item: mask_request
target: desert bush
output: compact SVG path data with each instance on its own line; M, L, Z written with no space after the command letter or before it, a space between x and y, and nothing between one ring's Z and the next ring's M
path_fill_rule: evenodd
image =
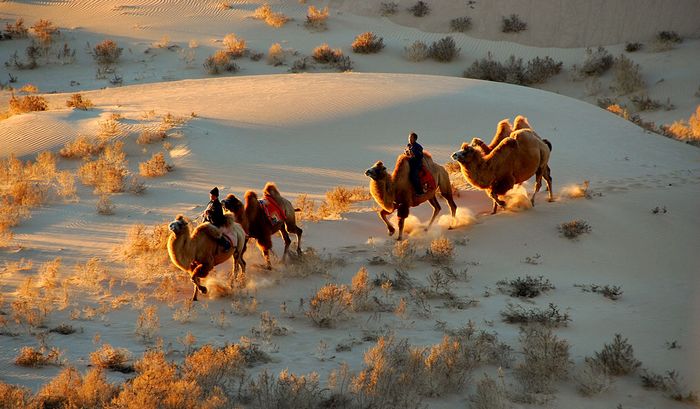
M127 363L131 357L130 352L124 348L115 348L108 344L103 344L100 349L91 353L90 356L90 361L94 366L124 373L134 372L133 366Z
M630 53L638 51L643 48L643 44L638 42L627 42L625 46L625 51Z
M639 64L634 63L633 61L621 54L619 57L614 60L613 69L614 74L613 87L620 95L625 95L638 90L646 88L646 83L643 78L641 73Z
M294 73L304 72L313 67L312 64L312 60L309 56L304 56L293 61L288 71Z
M427 3L426 3L421 0L418 0L414 5L409 8L408 7L408 11L412 13L415 17L422 17L428 15L430 12L430 8Z
M453 338L448 336L444 336L442 342L431 347L424 361L424 371L429 395L435 396L439 396L445 393L463 389L470 373L475 363L470 358L464 344L460 342L459 338Z
M658 389L665 393L665 395L671 399L681 402L696 404L700 403L700 398L697 392L693 391L688 391L686 386L684 385L680 376L677 371L666 371L664 375L656 374L645 369L640 376L644 387L648 389Z
M43 49L45 54L47 53L53 42L54 36L58 35L59 33L58 29L50 20L41 19L33 25L32 24L31 28L36 38Z
M551 57L547 56L543 58L537 57L527 62L527 66L524 77L524 84L537 84L546 82L550 78L560 73L563 65L562 61L556 62Z
M533 298L539 296L541 293L549 291L555 288L550 281L542 276L534 277L527 275L524 278L520 277L510 280L502 280L497 282L498 288L503 292L508 294L513 297Z
M48 106L46 99L42 96L28 95L17 98L13 93L9 101L9 111L11 115L21 114L24 113L38 111L43 111L47 110Z
M34 403L41 408L106 408L117 392L117 387L107 382L105 375L101 368L90 369L84 376L73 367L67 367L39 390L34 399Z
M95 140L86 136L79 135L74 141L66 143L64 147L60 149L59 153L61 157L68 159L84 158L98 154L103 151L105 146L104 142Z
M598 284L585 285L575 284L574 287L579 287L585 292L590 292L602 294L603 296L612 300L617 300L622 296L623 292L621 286L615 285L596 285Z
M466 17L461 17L450 20L450 30L457 32L463 32L468 31L471 27L472 22L470 17L464 16Z
M653 46L654 51L665 51L673 49L678 44L682 43L682 38L677 32L673 31L661 31L656 34Z
M371 305L369 301L369 297L371 290L367 270L363 265L352 278L350 291L353 311L365 311L370 309Z
M384 48L383 38L377 37L374 33L370 32L366 32L361 34L356 37L351 45L353 52L365 54L376 53L380 51Z
M155 305L151 305L144 308L137 320L135 333L145 342L152 342L160 327L159 318L157 312L157 308Z
M270 343L273 336L284 336L288 334L289 330L288 327L280 326L278 321L270 312L266 311L261 313L259 326L252 328L251 332L255 337L259 337L264 341Z
M341 49L337 48L335 49L331 49L328 44L324 43L313 50L312 56L315 61L322 64L332 64L337 62L343 57L343 53Z
M115 142L114 144L106 145L105 148L98 158L94 160L86 160L82 166L78 169L78 176L83 184L94 187L96 193L100 194L120 192L124 190L124 184L127 173L125 155L122 150L123 142Z
M695 112L690 116L688 121L677 121L670 125L664 125L661 127L665 135L681 140L690 141L696 141L700 140L700 105L696 107Z
M203 65L208 74L217 75L224 72L237 72L239 69L238 65L234 62L232 56L228 52L223 50L219 50L212 55L206 58Z
M228 397L242 398L244 384L247 379L246 369L247 361L240 345L234 344L218 348L206 345L186 357L182 369L184 380L195 382L203 392L219 389Z
M502 26L501 31L505 33L516 33L527 29L527 24L521 20L517 14L512 14L508 17L502 17Z
M536 323L544 326L551 327L567 326L571 319L567 313L561 313L556 305L550 303L546 309L542 309L535 307L527 310L520 305L516 305L508 303L505 310L501 311L501 315L504 321L508 323L514 323L527 324Z
M286 58L286 53L282 47L279 43L275 43L270 46L268 51L267 60L267 64L275 66L284 65Z
M511 407L507 396L507 392L504 385L500 385L493 379L486 374L484 376L476 385L476 389L474 394L470 396L471 405L469 407L472 409L508 409Z
M523 85L530 85L544 82L561 71L562 62L557 62L548 56L543 58L537 57L523 65L523 60L512 55L504 62L494 61L490 52L487 57L476 61L463 73L463 77Z
M416 41L410 45L404 48L404 56L410 61L415 62L419 62L424 60L429 57L429 48L424 42Z
M395 242L391 253L393 263L397 265L401 269L403 269L411 267L416 258L415 254L416 252L415 246L412 241L404 240Z
M565 237L571 239L575 239L582 234L586 233L590 233L592 229L590 225L584 220L580 219L576 220L573 220L569 222L564 222L558 225L558 229L561 234Z
M55 348L48 349L44 347L39 348L29 347L26 346L21 348L20 352L15 359L14 363L19 366L32 367L39 367L49 365L55 365L59 366L62 364L61 359L62 352Z
M603 47L598 47L595 51L590 48L586 48L585 53L586 53L586 57L581 67L574 66L574 71L582 76L600 76L609 70L613 66L614 60L612 55Z
M380 5L380 15L385 16L393 15L397 13L398 11L398 3L391 1L389 2L381 2Z
M631 103L634 105L637 111L654 111L662 107L663 105L660 101L652 99L648 95L644 94L645 95L634 95L629 98ZM671 106L670 102L667 106Z
M569 344L564 340L558 338L549 328L537 326L523 328L520 336L524 359L514 370L514 375L525 393L531 394L543 393L547 394L555 391L554 383L567 378L571 364L569 357Z
M28 36L28 28L24 24L24 19L20 17L16 19L14 23L7 22L5 26L4 35L12 39L25 38Z
M599 352L595 352L594 357L590 358L586 358L586 361L599 366L602 369L608 374L614 376L620 376L629 374L634 372L642 364L634 356L633 346L629 344L627 338L623 339L620 334L615 334L612 344L604 344L603 349Z
M585 396L593 396L603 392L609 389L612 383L612 379L608 373L596 363L592 362L586 362L575 372L574 377L578 391Z
M317 325L323 328L329 328L334 327L337 322L346 318L352 307L352 295L345 285L339 286L335 284L327 284L320 289L309 301L309 307L305 314Z
M454 245L451 240L446 237L442 236L432 240L428 249L427 250L427 256L434 262L438 264L446 264L452 261L454 257Z
M13 385L0 381L0 405L3 409L24 408L30 407L31 396L32 394L31 390L25 387L17 385Z
M236 58L243 56L247 50L247 43L245 39L239 37L232 33L229 33L224 37L223 42L226 51L231 57Z
M433 42L429 48L428 53L431 58L439 62L449 62L458 56L461 49L456 47L455 42L453 38L448 36L441 39L435 42Z
M320 407L326 395L326 390L320 386L319 376L315 372L305 375L296 375L286 370L282 371L277 378L270 374L265 370L251 383L250 390L254 408L263 409L271 408L284 409L312 409Z
M364 354L364 368L351 380L351 389L355 396L360 407L383 409L398 408L422 408L422 396L427 390L424 373L424 355L422 349L412 348L406 339L398 341L391 337L382 337Z
M273 12L268 2L257 8L254 12L253 18L265 21L267 25L277 28L284 26L289 20L287 16L282 13L277 13Z
M116 42L110 39L106 39L96 45L92 50L92 55L97 64L101 66L109 66L113 65L117 63L122 53L123 48L118 47Z
M155 153L148 161L139 164L139 171L141 176L148 177L157 177L165 175L173 169L172 165L166 163L163 152Z
M327 29L327 21L329 13L328 7L324 7L321 11L312 5L308 7L305 25L307 28L320 31L323 31Z
M81 93L75 93L77 94L72 94L70 99L66 101L66 106L86 111L93 107L93 103L88 99L83 97Z
M136 140L137 144L150 144L162 141L168 137L167 133L165 131L161 131L143 130L139 135Z

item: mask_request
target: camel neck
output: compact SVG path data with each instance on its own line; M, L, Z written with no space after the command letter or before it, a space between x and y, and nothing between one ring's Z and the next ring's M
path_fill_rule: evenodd
M380 181L371 180L370 185L370 192L380 206L385 210L390 212L394 210L395 193L393 189L394 185L392 181L387 177Z

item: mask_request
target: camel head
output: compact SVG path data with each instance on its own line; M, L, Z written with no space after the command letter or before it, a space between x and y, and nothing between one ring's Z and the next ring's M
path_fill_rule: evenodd
M174 221L173 221L169 224L169 228L176 236L182 233L183 232L188 231L188 220L181 215L178 215Z
M479 154L480 149L465 142L462 145L460 150L455 152L451 155L452 159L458 162L463 163L467 163L471 161L475 156Z
M221 202L224 208L229 211L235 213L243 207L243 203L236 197L232 194L228 194L225 199L224 198Z
M380 180L388 176L387 170L382 161L378 161L370 168L366 170L365 175L376 181Z

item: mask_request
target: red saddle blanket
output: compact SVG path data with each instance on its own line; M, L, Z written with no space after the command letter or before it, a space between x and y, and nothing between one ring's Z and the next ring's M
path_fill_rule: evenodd
M259 201L265 212L268 218L273 226L277 224L285 221L286 217L285 213L281 206L269 195L265 195L263 199Z
M435 180L432 174L428 170L424 164L418 173L419 180L423 189L424 193L432 192L436 189L437 185Z

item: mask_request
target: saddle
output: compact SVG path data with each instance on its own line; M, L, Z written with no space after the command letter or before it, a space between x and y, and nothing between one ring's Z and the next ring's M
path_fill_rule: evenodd
M435 179L425 164L425 161L423 161L421 169L418 171L418 175L419 181L422 187L424 192L431 192L435 190L437 186Z
M264 210L271 224L274 226L285 221L286 215L284 211L280 205L269 195L265 195L259 202Z

